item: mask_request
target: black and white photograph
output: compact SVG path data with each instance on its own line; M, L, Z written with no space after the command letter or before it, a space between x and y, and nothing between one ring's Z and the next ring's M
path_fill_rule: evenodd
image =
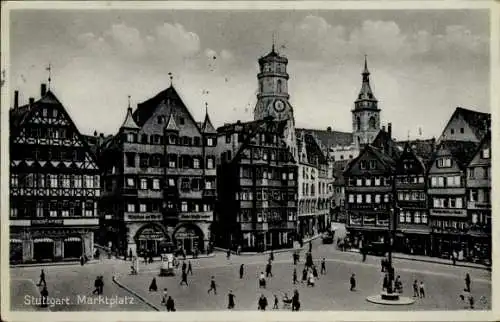
M330 315L330 319L354 320L356 312L365 312L365 319L389 319L392 313L402 314L399 321L424 314L434 320L446 319L492 320L500 318L494 298L494 239L494 181L492 140L498 139L494 85L498 64L498 11L491 1L467 1L459 6L420 6L410 1L379 1L298 2L88 2L36 2L23 4L11 0L2 4L1 141L2 297L2 313L6 321L39 320L40 314L65 313L64 319L100 319L108 311L107 320L147 319L173 320L191 311L195 320L218 319L278 319L293 316L309 321L322 312L341 311L347 315Z

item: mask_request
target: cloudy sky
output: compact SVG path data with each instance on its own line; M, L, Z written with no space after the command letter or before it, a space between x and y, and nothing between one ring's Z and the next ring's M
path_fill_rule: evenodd
M289 88L297 126L323 129L330 125L337 130L351 131L351 109L360 87L363 58L367 53L373 89L382 110L382 123L392 122L395 137L418 137L418 127L422 128L424 137L438 136L457 105L489 112L489 14L482 10L404 10L380 11L368 10L264 11L100 10L88 11L20 10L11 12L10 48L11 68L10 72L11 90L19 89L21 100L27 101L30 96L39 97L39 84L47 79L46 65L52 64L52 88L83 133L102 132L108 134L115 133L123 120L127 105L127 96L131 94L133 107L169 86L169 71L174 75L174 85L196 119L201 120L204 114L204 101L208 102L210 115L216 127L228 122L252 119L256 99L258 58L270 51L274 31L279 51L289 58Z

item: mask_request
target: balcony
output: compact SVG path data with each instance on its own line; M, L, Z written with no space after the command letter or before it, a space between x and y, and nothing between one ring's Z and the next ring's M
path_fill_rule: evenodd
M465 187L434 187L428 189L428 195L465 195L466 191Z
M283 229L292 230L296 229L296 222L284 221L282 222L278 222L268 223L269 230L270 229Z
M468 178L466 183L468 188L487 188L485 187L491 188L491 178L474 179Z
M213 213L212 211L209 211L205 212L183 212L179 214L179 220L184 221L213 221Z
M203 189L202 194L203 197L216 197L216 189Z
M124 167L124 174L137 174L156 175L163 175L164 173L164 168L158 167Z
M150 144L136 143L124 142L123 144L123 148L125 152L147 153L148 154L163 154L164 152L164 146L162 145L154 145Z
M430 213L429 211L430 216L438 216L463 217L463 218L467 217L467 213L466 209L457 209L437 208L433 208L435 209L430 209Z
M208 176L214 176L215 178L216 174L216 169L206 169L205 171L205 175Z
M240 183L239 181L240 186L244 186L249 187L253 186L253 180L249 178L240 178Z
M163 197L163 192L160 190L138 190L137 193L138 198L157 199L162 199Z
M201 190L197 191L181 191L183 190L179 191L179 198L194 199L200 199L202 198L202 194Z
M482 201L483 202L475 201L469 201L467 205L467 208L470 210L480 209L491 210L491 203Z
M135 213L125 212L124 215L124 221L127 222L149 221L160 221L164 218L163 217L161 213L143 212L145 213Z
M201 176L203 175L203 171L202 169L182 168L168 168L166 169L167 175L175 175L180 176L178 175L187 176Z

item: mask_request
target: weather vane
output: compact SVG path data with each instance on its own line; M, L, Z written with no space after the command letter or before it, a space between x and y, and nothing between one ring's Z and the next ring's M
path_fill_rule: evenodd
M173 75L170 71L168 74L170 79L170 86L174 85L173 84Z
M128 108L131 108L131 97L132 96L128 95Z
M46 68L47 72L48 70L48 87L50 90L51 78L51 73L52 67L51 69L51 64L49 63L47 67Z

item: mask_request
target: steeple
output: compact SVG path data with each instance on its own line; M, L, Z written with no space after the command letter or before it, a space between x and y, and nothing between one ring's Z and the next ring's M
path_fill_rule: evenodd
M369 80L370 73L368 69L367 62L367 57L365 54L364 64L364 68L362 74L362 85L359 93L357 98L355 102L355 109L362 108L370 108L377 109L377 100L374 95L370 85L370 78Z
M128 105L126 117L121 127L121 128L132 129L139 129L139 127L134 120L132 114L132 109L130 103L130 94L128 97Z
M201 132L205 134L216 134L217 132L211 122L208 113L208 104L209 103L205 102L205 109L206 113L204 121L201 128Z

